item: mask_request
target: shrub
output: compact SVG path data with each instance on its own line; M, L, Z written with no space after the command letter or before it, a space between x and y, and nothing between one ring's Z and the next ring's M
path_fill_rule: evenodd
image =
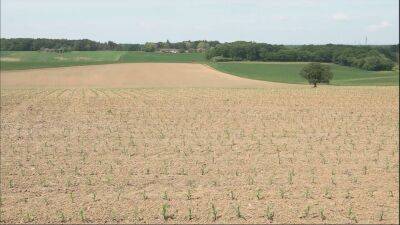
M216 62L223 62L234 61L234 59L221 56L214 56L216 57L212 57L211 60L211 61Z

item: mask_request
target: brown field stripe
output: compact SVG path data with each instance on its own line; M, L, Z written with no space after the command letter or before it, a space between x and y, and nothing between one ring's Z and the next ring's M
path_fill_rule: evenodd
M64 93L70 89L64 89L63 91L58 94L57 95L56 97L58 98Z

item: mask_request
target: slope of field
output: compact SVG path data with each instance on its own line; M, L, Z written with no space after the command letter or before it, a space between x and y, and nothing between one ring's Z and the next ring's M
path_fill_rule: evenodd
M177 54L165 53L161 53L139 52L125 52L121 57L119 61L122 62L158 62L167 63L167 62L174 63L178 63L203 62L207 61L203 53L181 53Z
M398 87L345 87L323 86L316 89L300 85L285 85L254 89L216 88L138 88L134 89L82 88L41 88L29 89L3 88L1 92L1 202L0 219L2 223L138 223L248 223L387 223L397 223L399 219L399 133L398 124L399 118ZM110 73L109 82L114 82Z
M125 52L109 51L92 51L68 52L63 54L42 52L30 51L26 52L22 51L12 51L14 52L6 51L2 51L0 56L1 70L20 70L36 68L43 68L62 67L84 65L104 64L113 63L117 62L121 56Z
M182 63L126 63L122 64L113 64L103 65L55 68L25 70L11 71L3 71L1 74L1 86L4 87L259 87L268 85L266 82L242 78L219 72L206 66L200 64Z
M204 62L205 60L204 54L200 53L186 53L178 54L156 53L138 52L116 51L78 51L68 52L63 54L31 51L27 52L21 51L1 51L0 56L1 70L18 70L38 68L66 67L69 66L92 65L101 64L124 63L135 62L173 62L177 63L182 62Z
M234 75L251 79L286 83L307 84L306 80L300 77L299 73L306 63L264 62L229 62L225 63L213 63L209 65L218 70L224 72ZM355 68L342 66L333 64L330 64L334 77L331 84L336 85L375 85L382 86L391 85L389 86L399 85L399 71L385 71L379 72L362 70Z

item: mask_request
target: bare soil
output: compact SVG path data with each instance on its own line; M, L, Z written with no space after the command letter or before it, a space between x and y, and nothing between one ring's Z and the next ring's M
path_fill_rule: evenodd
M4 223L375 223L398 223L399 219L399 123L399 87L342 87L322 86L314 89L308 86L267 83L242 79L216 72L199 65L183 64L140 64L136 67L128 64L24 71L2 73L1 106L1 202L0 221Z
M257 81L238 77L219 72L209 67L198 64L170 63L129 63L125 64L114 64L90 66L65 67L61 68L36 69L15 71L1 71L1 85L4 87L258 87L267 86L266 82Z
M0 57L0 61L9 62L19 62L21 59L20 58L8 57Z

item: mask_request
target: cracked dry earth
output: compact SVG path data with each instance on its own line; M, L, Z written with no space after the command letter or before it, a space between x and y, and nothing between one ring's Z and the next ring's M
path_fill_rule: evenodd
M399 217L399 139L399 116L398 87L341 87L321 86L316 89L300 85L271 85L261 88L21 88L1 88L1 223L398 223Z

